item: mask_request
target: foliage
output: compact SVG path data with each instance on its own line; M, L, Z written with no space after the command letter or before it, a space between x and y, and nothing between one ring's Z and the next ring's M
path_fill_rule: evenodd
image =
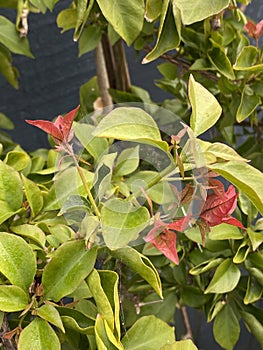
M0 168L0 255L0 300L1 320L11 329L3 335L3 342L9 341L20 350L31 349L196 349L190 340L175 341L173 323L174 312L187 306L202 310L209 322L213 321L214 338L225 349L233 349L239 337L241 319L263 347L262 310L258 304L262 297L262 234L263 230L262 155L262 49L258 48L263 23L251 24L234 1L218 0L215 7L210 1L198 0L151 0L121 1L77 0L60 13L56 22L63 31L74 29L73 37L78 43L80 56L104 43L105 60L107 64L106 42L114 53L120 54L120 38L137 51L145 50L144 64L161 57L167 60L158 67L163 76L155 83L174 97L161 103L152 102L147 92L133 85L123 90L117 83L119 72L109 84L109 91L116 106L99 108L102 92L101 77L92 79L80 88L80 106L53 121L28 121L50 135L56 149L35 151L29 154L3 134ZM1 15L0 20L0 71L14 87L18 87L17 72L12 65L11 52L32 57L27 38L27 16L32 12L52 10L56 0L12 1L5 1L5 7L17 7L16 25ZM1 128L12 127L5 116L0 115ZM254 47L247 37L246 30L256 43Z

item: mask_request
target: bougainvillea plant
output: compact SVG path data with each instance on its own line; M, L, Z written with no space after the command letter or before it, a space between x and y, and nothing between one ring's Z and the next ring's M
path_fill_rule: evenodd
M62 10L56 22L63 31L74 29L73 37L78 43L80 56L96 48L97 75L80 88L80 106L53 122L32 120L28 122L49 133L55 144L55 149L45 150L41 149L28 153L1 133L0 190L0 300L1 340L6 348L23 350L122 349L179 349L196 350L196 346L205 347L191 321L201 316L213 324L214 339L223 349L232 350L238 343L243 323L259 344L263 347L262 272L263 193L262 188L262 51L259 45L263 22L251 25L242 10L249 1L219 0L212 6L210 0L177 0L73 1L68 8ZM18 87L17 73L12 64L11 52L32 57L27 37L20 38L19 33L27 34L27 16L33 11L52 9L56 1L19 1L16 24L0 15L0 70L13 86ZM148 92L130 84L122 40L142 55L144 64L160 59L164 61L157 67L162 77L155 84L170 94L170 98L159 103L152 102ZM5 1L5 6L16 7L16 1Z

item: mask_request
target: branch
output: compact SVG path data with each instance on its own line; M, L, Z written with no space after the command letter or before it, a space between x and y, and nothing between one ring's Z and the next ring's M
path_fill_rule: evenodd
M6 338L4 337L6 333L10 332L8 321L5 313L3 319L3 320L0 331L0 338L1 340L0 349L2 344L6 350L17 350L17 347L15 342L13 338Z
M193 341L194 341L193 336L189 319L186 308L185 306L181 306L180 308L182 315L186 330L186 335L185 333L184 339L189 339Z
M103 50L102 45L103 44L99 43L95 51L96 69L97 73L98 83L101 95L103 106L104 107L112 105L112 99L108 91L109 87L110 87L109 82L106 66L104 58Z
M184 59L178 56L173 56L169 54L164 54L159 57L176 65L187 71L188 71L190 67L192 64ZM204 76L208 77L211 80L218 82L219 79L220 78L213 73L208 71L199 70L195 70L195 72L197 72ZM149 52L153 49L149 46L145 46L144 49L147 52Z

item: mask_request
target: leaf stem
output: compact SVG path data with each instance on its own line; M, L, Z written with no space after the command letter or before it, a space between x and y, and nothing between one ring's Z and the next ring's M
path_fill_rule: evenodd
M100 218L100 212L96 203L93 197L89 187L87 183L83 172L81 167L79 165L78 161L70 144L66 143L64 143L65 148L64 148L65 150L72 158L79 174L84 187L87 194L89 200L93 208L96 215L96 216Z

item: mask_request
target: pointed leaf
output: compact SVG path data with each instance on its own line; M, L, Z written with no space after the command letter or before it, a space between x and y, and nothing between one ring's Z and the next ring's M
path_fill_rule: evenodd
M192 109L192 113L190 121L191 126L196 136L197 136L203 133L214 125L220 117L222 109L215 97L205 88L199 83L195 81L191 74L189 81L189 98L191 103Z
M220 224L210 228L210 232L208 234L210 239L215 241L219 240L236 239L236 240L243 239L243 235L242 234L238 228L232 225L226 224L227 223L223 223L221 224Z
M122 343L125 349L126 350L136 350L157 349L161 349L163 345L169 344L173 344L175 340L174 329L161 320L152 315L150 316L145 316L136 321L134 325L130 328L122 339Z
M101 213L102 230L104 239L106 244L110 249L114 249L121 248L125 246L130 242L136 239L141 231L147 226L150 216L148 210L144 207L136 207L130 202L118 198L114 198L107 201L102 208Z
M246 163L239 161L228 161L230 162L218 163L209 165L209 169L212 170L221 175L236 186L239 190L245 194L263 215L263 187L257 185L263 182L263 176L262 172L251 166Z
M50 325L46 321L39 318L35 318L29 325L24 328L20 335L18 343L18 350L26 350L30 349L39 350L61 350L60 342L55 332Z
M18 54L24 55L28 57L33 58L34 57L30 51L29 43L27 38L26 37L22 38L20 38L15 26L12 22L3 16L0 16L0 43L1 43L5 46L12 52Z
M32 250L28 244L20 237L10 233L1 232L0 237L0 254L1 258L0 271L11 283L27 291L31 284L35 275L36 269L36 263L34 254Z
M139 146L135 146L137 147L128 148L123 150L119 156L118 156L114 172L115 177L116 176L124 176L129 174L135 171L137 168L139 164Z
M263 64L257 64L257 59L259 54L259 50L254 46L247 46L243 47L237 58L236 63L232 67L236 70L241 70L253 72L262 71L263 67Z
M13 215L15 212L21 208L23 198L22 183L18 172L11 167L5 164L4 162L0 161L0 224Z
M245 87L242 93L240 104L237 111L236 118L239 123L241 122L251 115L255 110L261 103L261 99L260 97L256 95L252 95L247 93Z
M224 261L224 262L220 264L215 273L211 281L205 291L205 294L210 293L226 293L231 291L235 288L239 281L241 274L239 268L234 264L232 262L230 258L229 258Z
M94 266L97 254L97 248L94 247L87 251L84 241L71 241L63 244L57 249L48 265L44 269L42 277L42 282L44 290L44 298L53 300L57 302L63 297L74 291L81 281L89 275Z
M74 131L75 135L79 140L83 146L91 155L93 157L97 160L99 159L101 155L105 152L106 154L109 145L108 144L107 140L103 138L94 137L92 134L95 128L93 125L78 122L78 123L74 124Z
M112 0L111 1L97 0L97 2L101 10L107 21L111 24L114 29L126 42L128 46L136 39L142 29L144 20L144 12L145 12L143 0L128 0L124 1Z
M13 226L11 227L12 231L17 234L29 238L38 244L43 248L45 247L46 237L45 233L37 226L35 225L25 224L21 224L23 225Z
M162 7L162 11L158 33L157 41L153 49L147 55L142 62L144 64L152 61L156 59L164 53L170 50L174 49L179 45L180 41L180 37L178 33L172 9L172 4L169 0L165 0Z
M253 276L249 276L247 285L246 292L244 299L244 304L248 305L246 304L254 303L260 299L263 293L263 289L262 287Z
M87 283L94 299L99 313L108 323L109 327L113 330L114 330L114 323L115 319L112 307L110 302L107 296L101 283L100 275L96 269L94 269L90 274L87 279Z
M116 350L116 349L120 350L124 350L124 349L121 343L115 337L111 329L108 325L106 319L104 319L102 315L98 314L96 319L95 328L96 344L97 342L98 349L103 350Z
M235 75L230 61L225 52L223 47L213 47L212 49L208 50L207 55L212 65L213 66L223 75L227 78L231 80L235 80Z
M17 286L11 285L0 285L0 310L6 312L15 312L23 310L26 308L29 302L29 296L24 290Z
M182 20L185 25L191 24L202 20L216 14L220 12L229 5L229 0L219 0L211 2L210 0L187 0L189 1L181 0L173 0L174 2L179 8L182 14Z
M138 140L141 142L152 142L167 150L168 146L166 142L162 141L159 129L157 125L151 116L147 113L141 109L134 107L119 107L110 112L107 116L103 118L93 133L94 136L110 138L114 138L120 140L132 141L133 140Z
M111 252L111 255L121 260L140 275L141 277L145 279L162 299L162 290L160 278L158 273L156 269L149 259L145 256L140 253L132 247L126 247L119 249L117 249Z
M243 311L241 311L241 315L244 321L246 326L248 329L255 337L258 341L261 347L263 347L263 327L262 322L259 321L253 314Z
M238 340L240 332L240 327L239 322L233 310L229 304L226 304L222 309L217 315L214 322L213 330L214 336L216 340L224 349L229 350L233 350L234 346Z
M54 306L49 304L46 304L40 307L35 310L35 314L39 316L41 318L47 321L57 327L64 333L65 333L65 330L60 316L58 311L57 310Z
M39 213L43 206L43 196L38 186L32 181L28 179L22 174L22 179L24 187L25 194L31 210L33 219L38 213Z

